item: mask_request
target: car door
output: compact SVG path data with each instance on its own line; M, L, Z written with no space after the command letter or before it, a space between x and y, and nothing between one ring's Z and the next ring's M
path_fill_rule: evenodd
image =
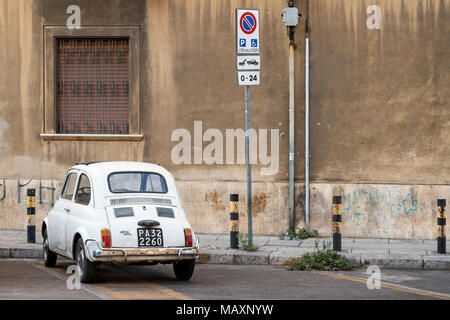
M84 227L85 230L89 230L90 219L92 219L93 212L92 199L93 199L91 187L91 183L86 173L81 172L79 176L75 194L73 202L70 213L68 217L66 228L67 252L70 253L72 246L72 241L74 237L75 232L79 229L80 225Z
M66 251L66 226L68 217L72 208L74 192L78 174L77 171L69 171L69 172L66 178L60 197L56 202L53 208L50 212L48 217L49 229L48 233L51 249L56 249L62 251Z

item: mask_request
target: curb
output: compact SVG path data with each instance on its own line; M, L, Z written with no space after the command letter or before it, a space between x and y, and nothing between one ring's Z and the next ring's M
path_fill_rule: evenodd
M44 256L43 255L42 249L32 248L0 248L0 258L6 258L27 259L40 259Z
M427 256L407 254L369 254L347 253L340 253L351 261L355 267L363 267L371 265L377 265L386 269L401 269L424 270L450 270L450 255L431 255ZM252 252L248 252L240 250L202 250L198 260L198 264L218 264L241 265L264 265L285 266L293 259L299 258L303 254L293 255L281 255L276 252L260 251Z
M386 269L402 269L425 270L450 270L450 254L444 255L424 255L402 254L371 254L347 253L343 252L342 255L351 260L355 267L362 267L370 265L377 265ZM201 251L198 260L198 264L215 264L238 265L262 265L285 266L293 259L299 258L306 252L302 252L296 255L288 254L284 254L280 252L262 249L254 252L249 252L236 249L211 250L206 249ZM34 248L0 248L0 258L31 259L41 259L43 256L42 249Z

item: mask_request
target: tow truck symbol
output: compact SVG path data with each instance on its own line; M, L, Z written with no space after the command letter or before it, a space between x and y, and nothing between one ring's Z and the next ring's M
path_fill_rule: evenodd
M251 65L258 66L259 62L254 59L250 59L252 60L247 61L247 59L242 60L244 61L239 62L240 67L241 66L245 66L246 62L248 64L246 65Z

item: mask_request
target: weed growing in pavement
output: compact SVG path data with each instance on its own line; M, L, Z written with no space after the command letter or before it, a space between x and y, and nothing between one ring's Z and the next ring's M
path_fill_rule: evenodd
M288 240L297 239L304 239L316 237L319 235L317 230L313 230L309 232L307 231L303 228L296 228L296 232L289 229L284 233L280 235L280 239L290 239Z
M241 233L239 233L238 236L238 240L239 244L244 250L249 251L257 251L259 247L255 245L249 241L248 235Z
M307 271L314 270L331 271L346 270L350 270L353 266L352 262L348 259L337 252L330 249L331 243L329 240L326 244L324 240L322 244L322 249L319 249L319 241L315 241L315 248L314 252L305 254L301 257L293 260L289 263L288 270L292 271L295 270L303 270Z

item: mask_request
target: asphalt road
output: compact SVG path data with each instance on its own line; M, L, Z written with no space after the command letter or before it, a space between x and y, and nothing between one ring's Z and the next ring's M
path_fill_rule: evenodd
M70 261L59 261L55 268L45 268L40 260L0 259L0 299L148 299L233 299L242 300L265 299L383 299L450 299L450 279L448 271L382 270L381 281L381 289L368 289L366 283L367 275L364 270L356 270L348 272L309 272L287 271L285 267L269 266L212 265L197 265L195 273L190 282L181 282L175 279L171 265L143 266L116 266L102 265L98 270L98 281L94 284L82 285L80 289L68 289L66 281L70 275L65 270L74 263Z

